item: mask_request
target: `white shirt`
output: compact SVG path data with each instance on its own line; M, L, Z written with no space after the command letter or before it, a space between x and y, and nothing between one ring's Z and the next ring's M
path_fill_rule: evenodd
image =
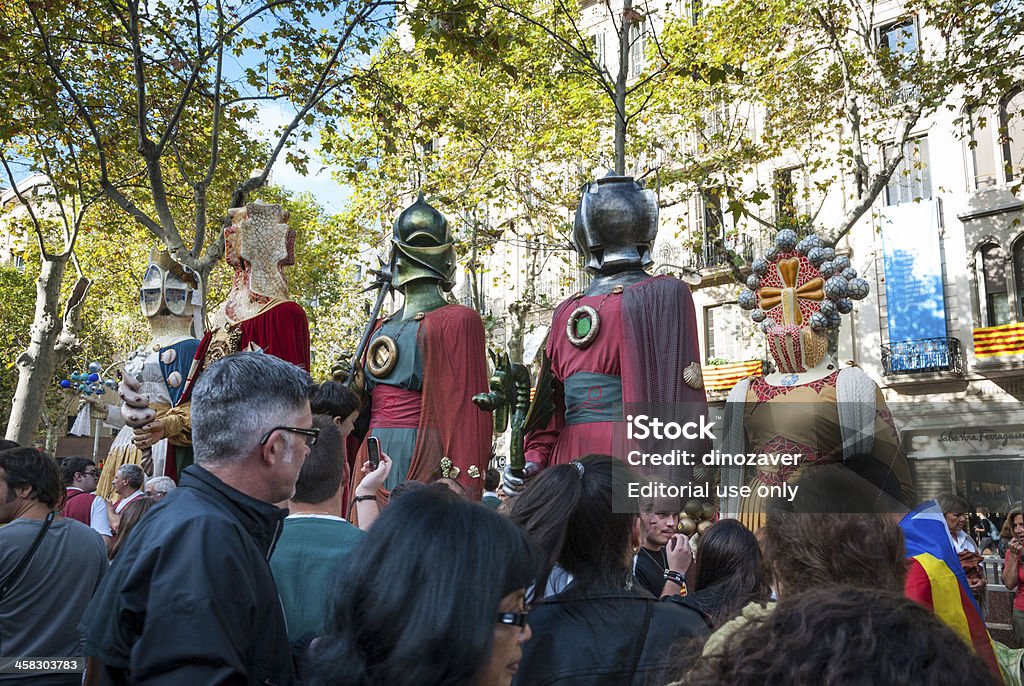
M960 530L955 536L952 536L954 544L954 549L957 554L967 551L975 553L979 553L978 549L973 539L964 531Z
M114 510L116 514L120 514L126 505L131 501L145 494L141 491L137 490L137 491L122 499L116 504Z
M319 519L323 519L332 521L347 522L344 518L335 515L320 513L307 513L297 512L286 516L286 519L308 518Z

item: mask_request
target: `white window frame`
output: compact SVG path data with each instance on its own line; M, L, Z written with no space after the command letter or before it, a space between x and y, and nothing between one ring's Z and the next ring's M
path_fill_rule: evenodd
M914 201L933 198L930 169L930 155L927 135L922 135L907 140L903 145L903 158L888 181L885 192L885 206L892 206ZM887 144L883 150L883 160L888 160L896 144Z

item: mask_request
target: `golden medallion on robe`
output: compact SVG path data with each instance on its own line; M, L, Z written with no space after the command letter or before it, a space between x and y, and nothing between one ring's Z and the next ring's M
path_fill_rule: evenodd
M399 353L395 340L386 335L381 335L372 341L367 351L367 369L375 376L379 378L385 377L392 372L397 364Z

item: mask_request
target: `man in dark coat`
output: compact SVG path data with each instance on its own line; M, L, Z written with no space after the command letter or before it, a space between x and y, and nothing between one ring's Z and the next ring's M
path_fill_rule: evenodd
M285 621L268 561L287 513L273 504L291 498L300 468L316 436L309 405L309 377L302 369L267 354L246 352L225 357L210 366L199 379L194 390L191 409L195 464L185 470L178 487L138 523L93 599L81 623L91 670L98 672L100 684L291 684L294 678Z

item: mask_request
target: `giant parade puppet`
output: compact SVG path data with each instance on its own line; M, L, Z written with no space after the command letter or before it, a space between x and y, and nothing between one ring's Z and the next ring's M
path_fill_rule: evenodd
M840 369L828 353L830 333L838 332L842 315L853 311L853 302L868 295L869 283L858 275L847 256L839 255L818 236L811 235L799 240L794 230L779 231L771 248L753 263L747 286L740 294L738 302L760 326L776 369L773 373L741 380L728 395L722 454L800 455L789 463L758 467L753 475L741 469L724 469L721 480L730 486L747 485L753 490L748 497L723 503L723 511L738 516L753 531L763 523L766 499L757 495L759 486L797 485L806 471L822 464L845 465L885 495L912 507L915 497L911 474L892 419L879 386L862 370L851 365Z
M192 334L193 312L193 295L198 285L195 275L172 260L167 252L153 250L150 254L149 264L144 274L140 290L141 313L148 319L152 337L149 343L133 352L124 364L124 369L139 381L141 393L149 397L149 404L157 417L167 413L180 400L186 378L199 342ZM126 424L119 405L108 405L100 400L102 396L86 396L88 400L107 426L120 429L103 464L102 472L96 493L107 499L113 494L113 479L117 469L124 464L140 464L149 476L164 474L166 461L175 461L175 448L165 439L158 440L145 454L133 444L134 429Z
M310 363L310 346L308 321L302 306L290 299L284 267L295 263L294 247L295 233L287 224L289 215L279 205L257 202L228 210L232 222L225 230L225 260L234 270L232 285L226 300L211 319L211 328L207 330L196 352L178 405L162 413L151 405L151 399L129 374L118 389L123 401L122 412L128 425L136 427L135 445L144 450L165 438L174 446L191 447L190 394L196 380L206 366L227 355L244 350L261 350L308 370ZM174 479L191 460L191 452L179 450L177 461L167 461L164 473Z
M473 395L487 391L488 379L484 330L479 313L467 307L449 303L444 295L455 286L456 256L447 219L421 196L400 214L393 227L391 260L380 270L377 287L381 288L377 309L392 287L403 293L402 307L381 321L373 313L354 363L362 368L365 402L363 414L369 413L369 428L366 439L374 438L394 463L388 479L378 496L382 501L396 484L406 480L427 481L445 477L457 482L471 499L480 499L490 454L492 419L472 406ZM367 459L367 444L365 439L355 460L360 465ZM354 470L355 483L363 477L361 470Z
M688 286L674 276L650 276L645 269L652 265L651 250L658 228L658 206L654 194L632 178L609 175L585 186L575 217L573 243L593 278L588 288L561 303L554 312L534 401L526 420L524 477L594 452L624 456L624 409L639 403L671 410L675 422L695 421L708 410L701 376L694 304ZM643 470L678 484L691 480L692 468L675 466ZM674 440L674 447L700 455L707 451L706 440ZM517 488L515 472L506 472L506 488Z

